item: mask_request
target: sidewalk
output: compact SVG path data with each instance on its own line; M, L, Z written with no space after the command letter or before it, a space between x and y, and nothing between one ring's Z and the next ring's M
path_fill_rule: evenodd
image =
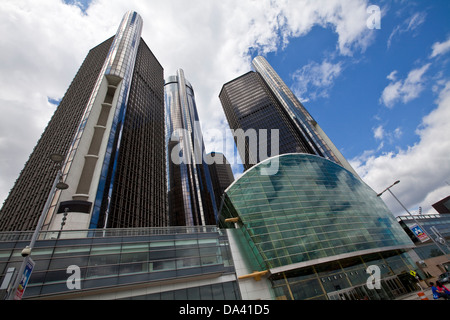
M416 291L416 292L405 295L398 298L395 300L420 300L425 299L425 297L429 299L427 300L434 300L432 292L431 287L427 287L429 288L426 288L422 291ZM420 296L417 294L421 292L424 292L425 296Z

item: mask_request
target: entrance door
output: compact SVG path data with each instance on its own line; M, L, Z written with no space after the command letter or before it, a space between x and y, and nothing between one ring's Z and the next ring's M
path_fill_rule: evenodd
M370 293L368 292L372 290L368 290L365 286L357 286L359 287L354 287L328 293L328 296L329 300L380 300L375 298L378 298L372 295L375 293Z
M386 289L388 289L394 298L405 294L409 292L408 287L405 287L404 283L399 278L395 277L388 279L382 281L382 285L384 285Z
M336 291L328 293L328 298L331 300L390 300L405 293L410 292L404 286L402 282L395 276L390 278L381 280L381 289L369 289L364 285L354 287Z

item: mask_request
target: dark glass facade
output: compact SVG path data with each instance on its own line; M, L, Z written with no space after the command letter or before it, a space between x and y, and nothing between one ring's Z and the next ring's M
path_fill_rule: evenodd
M176 76L169 76L165 85L166 125L168 197L170 225L186 226L203 225L217 225L217 209L209 169L204 157L205 153L203 141L195 99L194 91L192 85L185 79L183 70L179 69Z
M446 214L428 214L424 215L415 215L414 218L408 215L404 216L397 216L398 223L402 226L405 231L415 243L420 243L420 239L417 238L410 228L418 222L423 229L425 229L422 231L430 237L434 235L436 238L432 229L433 227L437 229L440 234L445 238L450 238L450 215Z
M164 226L169 225L166 206L165 144L164 127L164 86L163 69L144 41L141 38L133 71L127 106L122 118L121 131L117 130L111 137L113 145L111 157L105 160L104 166L107 170L101 181L92 221L92 227L122 228ZM100 193L102 183L105 183L105 189ZM98 215L98 221L94 222L96 212ZM108 211L108 216L104 213Z
M450 249L448 242L450 239L450 214L426 214L424 215L415 215L414 218L408 215L406 216L399 216L396 218L400 225L416 245L414 250L422 260L430 259L430 258L446 255L450 258ZM428 236L429 240L423 242L411 231L411 227L416 226L418 222L426 235ZM445 242L439 241L431 241L431 238L437 239L437 236L433 230L434 228L444 238ZM445 263L450 265L450 261Z
M269 89L279 102L283 110L288 116L290 123L299 136L303 138L312 152L309 153L318 155L342 165L339 159L331 147L331 141L325 141L324 132L322 135L318 130L317 123L279 76L263 56L259 56L252 60L252 64L257 73L260 74Z
M255 71L249 72L223 85L219 97L230 127L234 131L241 129L246 133L255 129L258 143L254 143L250 135L246 136L245 144L235 139L245 170L271 156L289 153L306 153L318 155L343 166L357 176L355 171L292 92L266 60L264 57L259 56L253 59L252 64ZM278 137L272 138L272 129L278 130ZM279 148L271 148L276 140ZM263 130L267 130L265 134Z
M394 250L359 256L316 265L300 269L283 272L272 276L270 280L274 291L275 299L280 300L394 300L401 296L419 289L409 275L409 271L417 268L408 255L403 250ZM376 290L369 289L366 284L369 276L366 270L368 266L379 266L381 279L380 284L381 288Z
M226 195L220 216L222 223L226 218L239 217L242 224L243 233L254 246L254 251L261 269L271 269L293 264L305 265L310 261L371 250L380 251L384 248L406 248L415 246L396 221L383 202L370 188L342 167L321 157L305 154L288 154L279 156L279 169L276 175L261 175L260 170L264 167L265 161L247 171L226 190Z
M157 293L147 294L128 298L118 299L121 300L166 300L170 301L175 300L192 300L196 301L201 300L240 300L240 294L238 286L235 281L221 283L202 286Z
M56 175L55 165L49 158L49 154L58 153L64 155L68 153L84 113L97 80L102 69L103 63L107 56L113 40L111 38L90 50L42 135L25 165L4 203L0 213L0 230L4 231L23 230L33 230L36 226Z
M124 16L115 36L90 51L62 100L0 212L0 230L31 230L35 228L56 175L55 166L48 157L55 152L66 157L62 167L63 181L68 182L69 189L55 191L42 230L60 228L60 214L66 207L69 211L66 228L76 229L97 228L123 228L161 226L168 226L165 164L164 115L164 85L163 68L140 36L143 22L137 12L129 11Z
M232 230L241 243L245 243L242 249L252 270L262 271L268 270L276 299L334 299L337 291L365 285L368 276L365 271L369 265L374 264L380 268L383 281L399 285L399 293L385 292L371 292L373 299L387 299L415 289L413 284L409 289L409 279L403 279L401 275L417 268L405 252L415 246L395 220L382 200L369 187L347 170L331 161L315 155L305 154L286 154L265 160L248 170L226 190L220 213L220 222L223 227L235 228L235 224L225 219L238 218L238 228ZM279 168L277 173L272 175L264 175L260 172L275 159L278 159Z
M34 268L23 299L37 298L42 299L56 297L60 299L70 299L86 297L96 298L97 294L127 290L129 299L186 299L186 293L192 293L191 299L199 298L207 300L222 299L240 299L240 294L235 281L234 268L227 237L215 226L207 227L180 227L86 230L88 236L81 238L71 231L53 232L43 232L33 251ZM8 269L14 267L18 269L23 259L20 253L23 247L29 243L31 232L2 232L0 236L0 279L3 279ZM72 273L68 271L69 266L79 267L79 288L74 288L67 284ZM181 279L185 286L186 290L173 290L170 285ZM148 296L136 293L141 286L153 287ZM205 278L209 278L209 286L203 282ZM122 300L128 295L121 294ZM117 299L113 294L109 299Z
M231 166L224 155L216 152L212 152L206 156L214 159L213 163L209 165L209 170L210 174L215 195L215 199L218 211L220 209L220 205L222 196L228 187L234 180L234 176L232 171Z
M249 72L234 80L225 84L222 89L219 96L221 102L228 122L231 129L235 130L242 129L245 133L249 130L255 130L258 135L261 130L267 130L267 156L273 156L279 154L297 152L312 153L313 151L308 145L303 136L296 134L295 128L291 124L288 116L283 112L282 107L265 83L260 74L255 72ZM244 145L239 144L236 138L235 139L244 167L246 170L262 160L259 154L259 150L253 150L257 152L251 152L250 142L247 137ZM272 140L271 129L279 130L279 150L276 150L276 154L271 154L272 146Z

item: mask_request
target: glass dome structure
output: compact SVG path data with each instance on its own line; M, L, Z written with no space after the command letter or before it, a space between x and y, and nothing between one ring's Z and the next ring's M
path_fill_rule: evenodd
M238 218L237 222L248 251L247 255L253 257L254 268L260 270L283 271L329 261L382 251L411 248L413 243L399 225L384 203L371 188L350 172L332 161L311 154L284 154L266 160L248 170L225 191L221 205L220 218L220 226L230 228L235 226L228 218ZM264 170L271 165L278 160L278 169L275 174L265 175Z

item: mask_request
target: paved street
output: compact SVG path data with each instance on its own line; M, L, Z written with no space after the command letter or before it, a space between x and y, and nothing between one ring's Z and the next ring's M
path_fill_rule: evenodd
M401 297L395 300L423 300L420 298L424 298L418 295L418 292L415 292ZM423 293L424 291L425 295L428 299L429 300L435 300L433 297L431 287L427 287L429 288L424 288Z

